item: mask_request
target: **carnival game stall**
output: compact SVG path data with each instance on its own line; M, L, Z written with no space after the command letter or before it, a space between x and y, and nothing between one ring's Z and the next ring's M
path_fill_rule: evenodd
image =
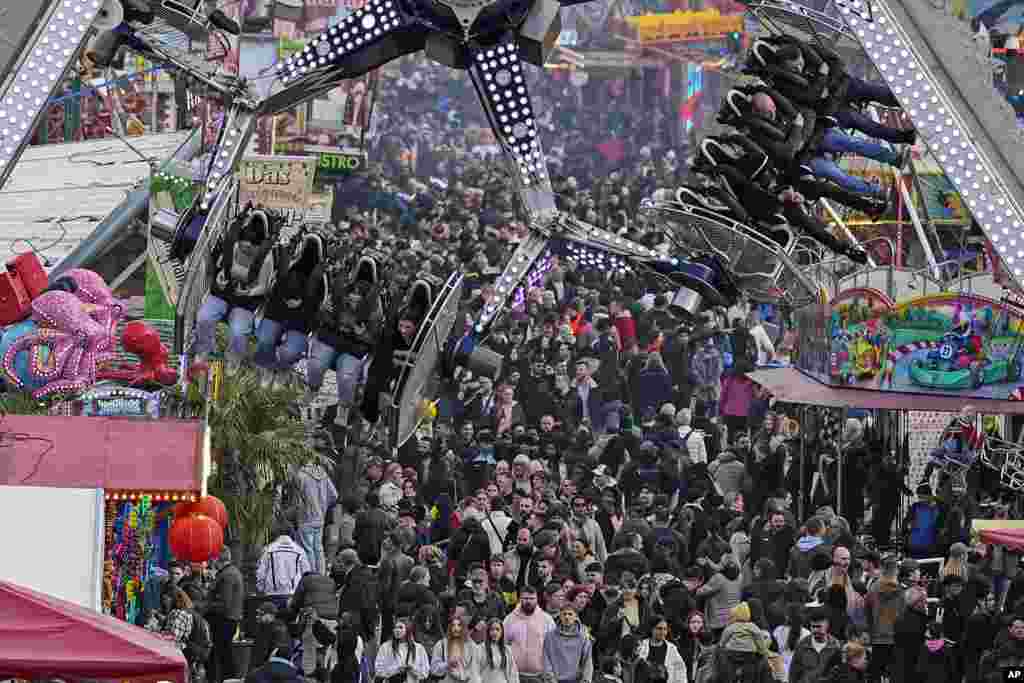
M171 555L174 505L202 500L209 468L201 421L100 417L70 417L7 415L3 421L4 433L11 443L0 458L0 502L6 519L17 519L27 509L43 510L39 525L5 525L0 538L11 547L42 547L34 553L5 553L0 565L0 576L135 623L141 615L147 581L164 570ZM42 562L38 552L53 548L53 561ZM92 568L91 572L66 572L68 566ZM40 567L52 568L51 572L40 571ZM179 508L179 517L189 516Z

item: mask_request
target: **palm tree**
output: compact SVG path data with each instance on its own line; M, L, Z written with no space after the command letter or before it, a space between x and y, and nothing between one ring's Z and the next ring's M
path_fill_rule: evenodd
M330 472L334 464L313 449L307 439L306 429L297 407L302 392L297 388L263 388L254 372L243 369L220 379L217 395L209 406L209 421L214 470L208 484L210 492L224 502L230 521L229 545L234 560L243 571L250 588L254 588L255 570L259 549L267 543L276 517L282 514L282 492L287 489L297 469L311 463L321 464ZM186 404L196 409L202 396L198 382L192 382Z

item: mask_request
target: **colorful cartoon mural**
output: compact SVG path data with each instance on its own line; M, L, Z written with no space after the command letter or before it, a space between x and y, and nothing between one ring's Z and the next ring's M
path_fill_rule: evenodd
M801 322L815 328L800 336L808 341L824 329L829 348L826 355L823 348L812 348L800 354L797 363L800 368L827 383L868 389L917 393L952 393L968 397L1006 399L1021 385L1022 363L1024 359L1024 320L1020 312L996 301L968 294L942 294L923 297L894 305L883 293L868 288L845 291L827 307L817 307L814 313L802 317Z

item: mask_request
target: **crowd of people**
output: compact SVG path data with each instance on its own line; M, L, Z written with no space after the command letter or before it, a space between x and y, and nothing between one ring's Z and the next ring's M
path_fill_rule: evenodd
M260 561L254 589L264 598L244 632L255 640L248 681L290 681L303 676L336 683L444 681L454 683L705 683L902 681L994 681L1024 661L1024 582L1017 580L1018 555L971 544L969 520L1005 509L981 506L999 486L989 481L962 491L940 476L940 496L922 481L904 520L898 502L909 490L905 452L877 439L870 425L854 417L841 424L842 439L810 435L818 464L799 468L782 406L746 376L753 368L782 358L792 349L782 312L770 306L708 310L695 321L674 311L667 295L626 274L561 257L492 330L486 343L505 357L499 376L461 371L442 387L436 420L395 454L357 438L337 459L355 459L359 474L354 482L312 466L296 475L301 496L286 501ZM757 44L749 66L763 81L729 95L723 116L739 132L690 146L691 166L673 145L674 112L616 103L600 114L589 113L565 81L541 90L550 106L540 109L561 208L654 247L669 249L662 229L635 217L639 201L659 188L687 187L688 197L761 227L783 219L856 261L865 254L833 238L802 201L824 195L878 213L886 196L835 174L829 155L869 144L837 134L838 125L906 144L914 134L871 128L850 104L860 100L893 101L883 87L848 77L835 56L787 38ZM410 60L398 82L382 90L377 172L338 187L336 221L350 250L374 253L397 295L417 280L435 281L459 267L467 274L463 311L472 316L495 297L494 280L509 252L526 234L509 182L485 150L468 149L460 139L475 110L445 83L451 72ZM245 580L228 553L209 572L176 566L149 625L173 635L190 661L194 676L218 683L238 676L231 643L244 621ZM340 406L326 421L349 426L359 373L339 365ZM595 148L611 126L625 143L614 156ZM918 560L945 558L936 576ZM447 98L448 114L434 112L433 96Z

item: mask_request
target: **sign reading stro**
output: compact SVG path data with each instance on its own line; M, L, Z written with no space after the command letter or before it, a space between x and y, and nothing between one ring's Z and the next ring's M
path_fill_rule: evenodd
M239 203L242 207L251 202L255 205L270 209L291 210L304 210L308 205L315 177L317 159L309 157L266 156L250 156L242 160L239 172Z
M317 166L317 176L321 178L328 177L346 176L364 169L366 164L366 153L360 150L341 149L333 152L321 152L318 157Z

